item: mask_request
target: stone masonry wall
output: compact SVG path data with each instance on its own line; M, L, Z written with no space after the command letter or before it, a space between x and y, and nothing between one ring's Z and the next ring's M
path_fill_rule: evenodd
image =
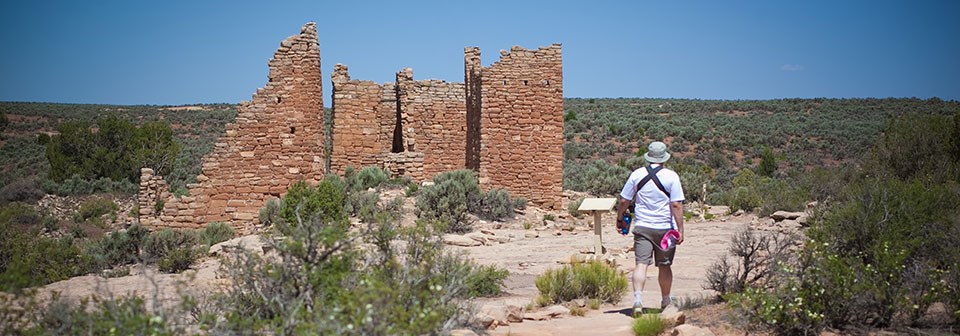
M466 168L478 171L482 188L504 188L543 207L559 209L562 196L563 121L561 45L554 45L532 51L517 47L501 52L501 59L489 67L480 65L480 48L470 47L464 49L464 83L450 83L440 80L413 80L413 70L406 68L396 74L396 82L381 84L351 79L346 66L336 65L333 76L333 109L330 162L330 172L342 174L349 165L358 168L376 164L396 176L404 176L417 181L427 180L444 171ZM301 32L284 40L269 62L268 83L254 94L251 101L241 103L236 121L227 125L225 133L215 144L213 152L203 158L201 171L196 183L188 185L189 195L181 197L171 195L164 180L149 169L142 170L138 201L141 223L152 228L198 228L215 221L227 222L241 233L249 233L258 222L258 213L267 200L281 197L292 184L302 179L316 185L324 176L326 163L319 45L315 23L302 26Z
M331 166L331 172L342 175L348 166L358 169L372 165L380 165L382 161L381 154L391 151L396 113L396 105L383 102L384 87L371 81L351 80L346 65L337 64L332 75L333 89L333 102ZM392 101L396 101L395 96Z
M562 61L560 44L531 51L515 46L509 52L501 51L501 60L481 70L481 95L482 106L480 118L480 165L479 174L481 185L504 188L516 195L524 196L534 203L548 208L559 209L561 205L562 191L563 141ZM472 51L468 50L465 60L470 58Z
M197 228L214 221L226 222L242 233L248 232L258 220L258 212L268 199L281 197L292 184L301 179L316 184L324 177L324 146L323 109L319 45L315 23L308 23L302 27L300 33L284 40L269 62L268 83L253 95L252 101L241 103L235 122L227 125L225 133L215 145L214 151L203 158L201 175L197 177L197 183L189 185L189 196L179 197L167 196L160 216L152 215L141 207L141 222L150 227ZM141 199L149 199L150 183L156 179L151 178L141 182Z
M450 83L440 80L427 80L413 81L412 70L404 69L397 77L399 92L399 101L405 151L423 153L423 178L430 179L442 172L464 168L466 132L466 117L464 83Z

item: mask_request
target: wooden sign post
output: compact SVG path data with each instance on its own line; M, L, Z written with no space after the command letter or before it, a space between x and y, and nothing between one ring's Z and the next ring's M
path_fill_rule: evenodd
M602 244L601 221L601 217L604 212L608 212L612 210L616 203L616 198L585 198L578 209L579 212L592 213L594 217L594 228L595 238L594 255L597 257L601 256L604 252Z

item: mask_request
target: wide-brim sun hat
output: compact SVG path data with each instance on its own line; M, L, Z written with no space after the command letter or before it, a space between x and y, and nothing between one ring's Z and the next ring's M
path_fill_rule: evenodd
M651 143L648 147L648 151L644 155L645 160L651 163L661 163L665 162L669 159L671 155L667 151L667 146L662 142L656 141Z

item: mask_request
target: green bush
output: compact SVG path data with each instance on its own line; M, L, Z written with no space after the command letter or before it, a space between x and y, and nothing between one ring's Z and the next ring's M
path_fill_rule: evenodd
M112 200L96 197L87 200L81 203L79 208L74 216L74 221L79 223L91 219L98 219L104 215L109 215L110 221L115 221L117 217L116 213L119 208Z
M795 248L799 247L799 238L793 235L778 233L769 233L747 228L734 233L729 249L726 254L720 256L717 261L707 269L704 288L714 290L721 298L731 293L741 293L750 288L758 288L765 287L780 267L794 255Z
M146 308L144 299L140 297L128 296L119 298L105 299L97 297L77 303L73 303L56 297L44 306L33 302L29 308L31 312L26 314L24 318L14 320L14 330L18 330L27 335L150 335L180 335L186 332L182 326L172 325L167 316Z
M127 194L136 194L139 187L140 186L127 180L114 181L108 178L100 178L92 180L85 179L79 175L75 175L60 182L49 180L43 180L41 183L42 187L45 192L62 196L71 195L89 195L93 194L117 192Z
M411 183L409 184L408 184L405 190L405 196L410 197L416 196L419 190L420 185L416 183Z
M505 274L494 268L477 267L461 256L444 249L439 228L421 221L413 227L402 228L398 225L400 197L382 207L378 207L373 221L358 232L351 232L344 219L322 215L318 206L293 218L299 222L290 223L280 220L275 225L284 238L270 241L280 258L264 258L252 253L242 253L228 261L225 269L234 285L207 310L201 312L200 316L223 316L222 320L202 325L213 333L250 333L375 335L386 334L438 334L464 324L471 314L464 299L493 292L492 284L498 286ZM315 191L301 194L300 199L315 197L317 203L331 203L342 199L343 184L331 183L332 192L321 194ZM370 247L359 247L358 240L366 241Z
M547 270L544 274L538 277L535 282L540 294L537 300L539 304L543 306L570 301L577 299L598 299L604 302L613 303L619 302L627 287L627 281L615 268L599 261L592 261L582 262L573 259L571 264L558 269Z
M585 198L579 198L577 201L569 203L568 208L567 210L570 215L576 218L580 218L584 215L579 211L578 210L579 208Z
M476 210L474 211L480 218L493 221L499 221L505 219L514 217L514 208L515 204L508 191L501 189L493 189L482 193Z
M279 217L289 225L311 220L302 216L321 216L324 220L341 221L346 220L347 216L344 210L344 191L343 182L336 176L325 178L315 189L303 181L297 182L290 188L280 204Z
M366 222L373 221L372 217L376 210L378 203L380 200L378 193L365 190L360 190L352 193L347 196L346 205L346 211L352 215L360 217L362 221Z
M665 331L666 327L666 323L656 314L645 314L635 319L634 318L632 328L634 335L639 336L654 336L659 335Z
M142 246L146 246L144 241L148 238L148 230L143 227L138 225L134 225L124 231L116 231L108 234L95 241L91 242L85 247L84 252L87 255L94 261L98 269L104 269L138 262L141 260L140 255L140 250Z
M631 172L631 170L622 166L610 164L603 160L593 160L586 164L574 163L565 163L563 169L563 185L564 189L586 192L596 196L618 195Z
M459 170L450 172L441 173L434 178L434 185L422 188L417 197L415 212L418 217L425 220L445 223L448 232L459 233L472 231L473 223L468 214L479 202L481 195L478 183L472 170Z
M465 281L467 288L467 297L487 297L496 296L502 293L502 286L504 281L510 273L506 270L492 265L484 265L475 267Z
M272 225L276 222L279 217L280 206L281 200L275 199L269 199L266 203L259 211L258 217L260 224L268 227Z
M73 243L72 237L56 239L39 236L40 229L48 217L21 203L10 203L0 208L0 291L18 291L23 288L43 285L68 278L85 272L89 268L90 262Z
M472 170L465 169L441 173L434 178L434 185L421 188L418 193L415 212L418 217L425 220L441 222L446 225L448 232L457 233L464 233L472 230L473 223L468 214L472 213L483 219L497 221L513 217L515 208L524 208L527 200L522 198L513 199L507 191L502 189L493 189L487 192L480 192L478 181Z
M809 191L804 190L800 184L790 184L785 181L757 175L752 170L742 169L733 180L733 189L725 193L719 197L720 201L730 206L732 210L752 211L759 209L758 215L766 216L780 210L789 211L799 211L804 209L807 202L811 200Z
M167 228L162 230L150 233L143 243L143 255L145 260L150 261L159 260L171 253L172 251L183 248L192 248L199 243L199 238L195 231L185 230L176 230Z
M525 209L528 203L527 199L523 197L518 197L513 200L515 210L516 209Z
M345 173L345 178L347 181L348 189L351 191L366 190L372 188L377 188L389 181L387 173L377 166L369 166L364 168L358 173L354 175ZM351 169L347 169L348 173Z
M178 247L169 251L157 261L158 270L165 273L179 273L187 269L195 262L198 257L198 253L193 247Z
M199 239L200 243L206 246L211 246L221 242L233 239L236 235L236 231L228 224L221 222L214 222L206 225L203 230L199 232Z
M960 179L960 154L957 150L960 145L956 135L960 133L960 112L951 117L932 115L899 118L892 121L885 131L884 135L870 151L865 162L865 168L875 170L874 174L886 174L902 180L910 180L916 178L929 178L935 181L956 180Z
M761 160L757 168L757 174L768 177L773 177L773 176L777 169L777 159L773 152L769 146L762 146Z
M960 288L957 274L960 270L960 252L956 248L960 242L960 188L952 171L958 168L959 161L938 161L938 166L928 166L926 162L901 162L916 159L895 144L920 144L924 156L940 158L951 155L952 148L942 144L951 143L953 132L947 127L940 127L947 121L937 116L896 121L871 152L862 172L856 174L814 220L807 232L809 239L797 259L781 263L767 286L747 289L744 294L730 297L755 324L767 327L777 334L805 334L816 333L826 328L896 328L918 326L929 307L935 303L945 303L956 316L960 302Z
M19 179L0 188L0 205L12 202L25 202L30 203L41 199L45 194L42 189L40 189L36 180L34 179Z
M9 121L5 113L1 112L0 113L0 138L2 138L2 134L6 129L9 124Z
M173 139L173 133L168 124L159 122L149 122L138 128L127 120L112 115L96 121L97 132L91 131L92 125L84 121L67 121L57 126L59 134L52 137L46 145L46 156L50 165L49 177L56 182L61 182L75 175L85 180L95 180L101 178L106 178L116 181L127 180L135 183L141 167L153 168L158 175L164 175L169 172L179 151L179 146Z
M0 290L7 291L18 291L24 288L44 285L82 274L88 270L90 262L73 243L72 238L68 237L57 239L41 237L31 237L27 234L4 234L0 243L0 249L4 249L4 265L0 265ZM1 230L7 230L4 226Z

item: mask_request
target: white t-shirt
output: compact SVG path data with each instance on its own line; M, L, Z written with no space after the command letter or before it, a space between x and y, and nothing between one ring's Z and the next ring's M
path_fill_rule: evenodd
M666 190L670 193L670 198L658 188L652 179L642 186L638 192L636 189L637 185L647 174L646 168L642 167L632 172L621 192L620 196L625 199L634 199L635 215L633 225L656 229L669 229L675 227L670 209L670 202L682 202L685 198L678 174L666 168L661 169L656 175ZM653 164L650 168L655 168L661 164Z

